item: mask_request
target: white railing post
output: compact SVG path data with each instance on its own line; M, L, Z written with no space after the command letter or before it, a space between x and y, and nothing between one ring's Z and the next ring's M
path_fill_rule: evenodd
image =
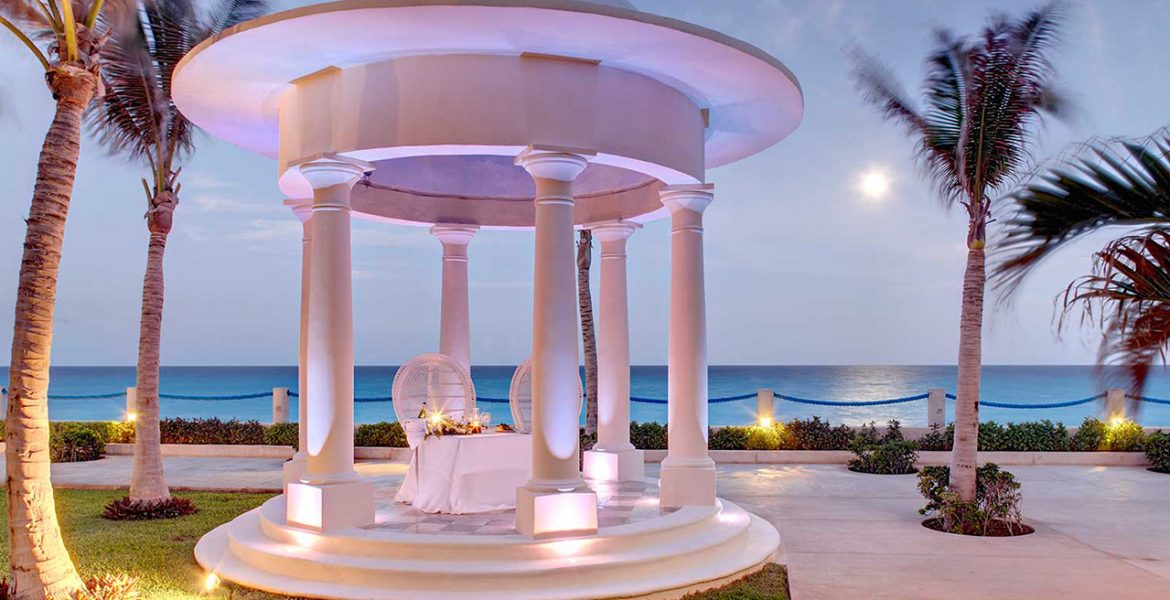
M289 395L289 388L285 387L274 387L272 393L272 423L277 424L288 423L290 418Z
M1127 417L1126 410L1126 392L1122 389L1107 389L1104 408L1104 418L1107 423L1112 424L1123 422Z
M757 424L763 427L769 427L775 423L775 398L773 389L757 389Z
M928 390L927 407L927 421L928 427L933 427L937 426L941 429L946 427L946 393L944 389L938 388L932 388Z
M137 416L137 400L136 387L126 387L126 399L125 420L128 422L132 422L136 420Z

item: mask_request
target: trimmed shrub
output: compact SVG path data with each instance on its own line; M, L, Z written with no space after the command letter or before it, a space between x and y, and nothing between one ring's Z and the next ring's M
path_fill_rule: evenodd
M916 441L919 450L928 451L947 451L951 450L953 443L953 425L950 425L944 430L937 425L932 425L929 431Z
M197 513L198 510L191 500L172 496L168 499L155 501L136 501L128 497L113 500L105 506L102 516L103 519L120 521L129 520L149 520L170 519Z
M631 422L630 427L631 442L637 449L652 450L667 449L667 426L655 422L643 423Z
M917 447L914 442L891 440L883 443L865 445L855 444L852 450L857 457L849 461L850 470L864 473L881 474L908 474L916 472L914 464L918 457Z
M1157 431L1147 436L1145 446L1145 452L1147 459L1153 464L1153 470L1165 473L1170 473L1170 434L1161 431Z
M355 446L364 447L390 447L403 448L408 447L406 436L401 424L394 422L382 422L371 424L363 424L358 426L355 432Z
M746 427L728 426L717 429L709 430L708 447L711 450L740 450L746 448L750 430Z
M278 446L290 446L295 449L298 449L299 439L299 428L297 423L282 423L278 424L273 424L265 428L264 433L264 444Z
M1106 424L1100 420L1090 417L1085 417L1077 433L1073 435L1070 441L1070 446L1073 450L1087 452L1103 450L1106 431Z
M1132 421L1127 420L1113 425L1107 425L1102 449L1106 451L1121 452L1144 452L1146 435L1142 426Z
M87 427L79 425L72 425L68 427L62 427L56 432L50 432L50 462L79 462L99 460L105 455L105 443L97 432Z
M747 450L775 450L779 449L781 436L775 427L752 426L747 429L747 438L743 447Z
M794 419L780 428L780 448L788 450L847 450L854 435L852 429L845 425L833 426L817 417L806 420Z
M964 502L949 490L949 466L925 466L918 474L918 489L928 503L919 514L938 518L944 531L968 535L986 535L997 521L1006 524L1008 534L1015 535L1029 532L1022 522L1020 485L1010 472L1002 470L993 463L987 463L976 470L977 486L975 502Z
M175 444L215 444L238 445L260 445L265 443L265 427L256 420L240 421L235 419L224 421L217 418L199 419L201 418L189 419L176 418L160 420L161 442Z
M1053 424L1050 420L1043 420L1038 422L1008 423L1005 431L1002 450L1011 451L1030 451L1049 452L1066 451L1069 447L1069 438L1068 431L1062 423Z

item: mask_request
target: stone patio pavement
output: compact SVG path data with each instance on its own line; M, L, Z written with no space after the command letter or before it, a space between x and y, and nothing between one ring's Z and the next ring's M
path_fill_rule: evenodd
M1170 477L1134 467L1019 466L1010 468L1023 484L1025 520L1036 528L1036 534L1019 538L985 539L946 535L922 528L917 510L921 504L913 476L880 476L851 473L844 466L720 465L720 495L770 520L782 533L781 563L788 564L793 600L1044 600L1164 600L1170 597ZM166 458L167 479L174 487L205 489L277 489L280 484L280 460L174 458ZM107 487L128 482L131 457L110 457L97 462L53 465L54 482L62 486ZM402 463L363 462L358 469L381 485L395 485L407 468ZM657 465L649 465L646 474L656 477Z

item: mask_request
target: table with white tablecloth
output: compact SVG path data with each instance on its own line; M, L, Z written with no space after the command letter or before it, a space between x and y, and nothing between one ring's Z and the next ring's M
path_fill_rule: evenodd
M531 476L532 454L531 436L517 433L485 433L487 434L432 436L422 441L414 450L407 475L394 500L407 503L424 512L437 513L463 514L515 508L516 489L525 485Z

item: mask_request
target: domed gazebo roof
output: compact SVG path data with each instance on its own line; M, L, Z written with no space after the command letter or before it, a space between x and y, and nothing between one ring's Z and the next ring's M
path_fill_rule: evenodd
M644 221L664 214L657 197L660 186L703 182L705 169L734 162L777 143L797 127L803 113L803 97L795 76L777 59L748 44L700 26L638 11L626 0L348 0L307 6L249 21L197 46L180 64L174 79L174 96L183 113L210 133L279 161L280 187L291 198L311 195L295 164L319 154L334 153L371 162L377 167L353 195L354 216L405 223L457 222L500 227L531 227L533 186L530 177L511 160L531 143L586 149L595 155L576 185L577 224L616 219ZM289 101L290 89L312 87L314 78L334 78L336 87L365 95L347 105L321 99ZM282 127L279 113L300 111L301 122L325 105L336 121L317 128ZM557 72L516 61L529 58L558 60ZM558 93L565 98L549 100L560 113L534 103L533 98Z

